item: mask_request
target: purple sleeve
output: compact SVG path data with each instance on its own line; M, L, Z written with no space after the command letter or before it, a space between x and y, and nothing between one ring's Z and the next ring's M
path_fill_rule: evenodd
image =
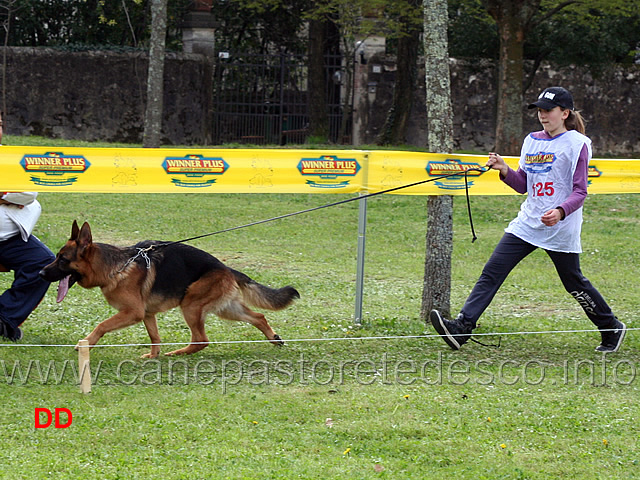
M586 143L581 150L575 172L573 178L573 191L569 196L559 207L563 209L565 213L565 217L582 207L587 195L587 183L588 171L589 155Z
M519 168L516 172L512 169L510 167L505 177L500 176L501 180L517 192L523 194L527 192L527 177L526 172Z

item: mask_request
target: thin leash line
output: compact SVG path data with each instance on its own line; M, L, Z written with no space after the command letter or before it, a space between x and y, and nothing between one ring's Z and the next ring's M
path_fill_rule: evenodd
M326 208L337 206L351 202L360 200L420 185L425 183L432 182L455 176L464 175L468 210L473 239L473 243L477 238L474 231L469 198L468 172L477 171L481 175L489 171L490 167L467 168L462 172L456 172L427 179L409 184L394 187L376 192L342 200L278 216L228 228L213 232L175 241L153 245L144 249L145 251L157 248L186 242L215 235L262 224Z
M140 343L114 344L100 344L92 345L91 348L126 347L161 346L202 345L221 345L252 344L271 343L271 340L240 340L196 342ZM441 338L440 334L427 334L425 335L374 336L357 337L311 338L285 339L284 343L302 343L344 341L373 340L389 340L422 339ZM530 331L502 332L474 333L473 337L488 336L531 335L577 333L584 333L610 331L614 331L617 329L582 329L580 330L552 330ZM9 344L0 344L0 347L21 347L25 348L36 347L47 347L56 348L70 347L75 348L78 344L22 344L13 343ZM640 330L640 327L628 328L625 331L633 331ZM457 334L451 336L466 336L466 334Z
M117 273L121 273L123 271L139 257L142 257L146 263L147 270L150 269L151 261L147 254L147 252L160 248L233 231L274 221L326 208L337 206L351 202L365 199L399 190L408 188L426 183L444 179L455 176L464 175L466 200L469 220L472 236L472 243L477 240L473 222L469 195L468 172L477 171L481 175L492 169L489 167L475 167L473 168L465 169L464 172L456 172L427 179L409 184L398 186L372 193L317 206L302 210L281 215L237 226L231 227L213 232L175 241L160 243L151 245L145 248L137 248L137 253L126 261L124 265L119 269Z

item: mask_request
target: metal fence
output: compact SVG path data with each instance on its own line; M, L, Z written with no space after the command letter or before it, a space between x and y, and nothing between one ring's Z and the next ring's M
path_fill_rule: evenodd
M215 65L214 84L213 140L215 144L232 143L271 144L304 143L309 135L309 125L307 96L308 64L306 56L285 54L271 55L220 53ZM340 56L326 56L325 61L325 92L327 101L330 136L329 140L335 143L350 143L350 101L346 97L342 84L345 77Z

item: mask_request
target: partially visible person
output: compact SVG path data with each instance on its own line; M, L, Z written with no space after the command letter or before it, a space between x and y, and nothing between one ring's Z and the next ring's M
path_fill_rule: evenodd
M23 334L20 326L42 300L50 284L39 277L39 271L54 260L55 256L32 232L42 210L35 192L0 192L0 265L14 272L14 280L10 288L0 295L0 336L15 341L21 339Z

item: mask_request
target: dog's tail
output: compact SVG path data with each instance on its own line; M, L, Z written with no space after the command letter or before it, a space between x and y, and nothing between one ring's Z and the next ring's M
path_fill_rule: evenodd
M253 306L270 310L280 310L285 308L291 304L294 300L300 298L299 292L293 286L287 286L277 289L271 288L255 281L242 272L231 269L237 283L241 290L246 301Z

